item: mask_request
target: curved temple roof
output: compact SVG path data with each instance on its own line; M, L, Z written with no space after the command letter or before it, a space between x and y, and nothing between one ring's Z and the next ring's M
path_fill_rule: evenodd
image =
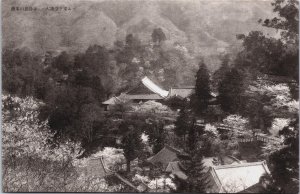
M160 95L160 96L164 97L164 98L168 96L169 92L165 90L162 89L154 83L147 77L145 77L142 79L142 83L149 89L153 92Z

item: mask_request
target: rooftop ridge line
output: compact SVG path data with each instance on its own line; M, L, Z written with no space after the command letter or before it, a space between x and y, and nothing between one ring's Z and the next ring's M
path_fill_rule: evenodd
M265 161L261 161L259 162L243 163L236 164L222 165L216 166L212 166L212 168L216 169L214 170L222 169L231 168L244 167L249 166L264 165L265 163Z

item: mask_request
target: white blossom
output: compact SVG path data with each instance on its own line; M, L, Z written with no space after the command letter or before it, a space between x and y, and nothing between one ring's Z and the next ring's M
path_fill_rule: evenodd
M214 136L218 136L219 134L216 127L210 124L206 124L205 127L205 129L203 129L207 132L208 132L212 133Z
M235 115L230 115L226 117L223 121L224 124L234 128L236 128L242 131L243 131L248 127L249 123L248 119L246 118L241 117L243 116L237 115L233 114Z
M279 131L281 130L290 123L290 119L282 118L275 118L272 123L272 126L270 130L269 130L272 134L273 136L277 136Z

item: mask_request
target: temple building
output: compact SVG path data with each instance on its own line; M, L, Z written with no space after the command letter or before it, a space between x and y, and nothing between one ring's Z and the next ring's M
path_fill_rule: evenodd
M261 176L271 174L265 161L259 162L253 162L249 163L245 162L241 162L237 164L225 165L211 166L208 172L208 179L210 183L210 187L208 192L213 193L236 193L244 191L255 185L259 183Z
M136 103L143 102L151 100L157 101L161 101L167 97L169 93L169 92L163 89L152 81L147 77L144 77L139 83L137 86L131 89L125 93L122 93L118 96L114 96L102 103L105 107L106 110L108 110L110 105L114 105L120 102L126 102L130 101Z
M136 103L145 102L150 100L154 100L155 101L160 102L174 98L182 100L183 99L188 99L190 96L194 91L194 87L172 87L168 90L166 90L161 87L157 84L155 83L146 76L140 81L138 85L132 88L126 92L122 93L118 96L114 96L107 100L102 103L107 111L109 108L109 106L114 105L118 103L132 101L130 102ZM211 95L212 97L212 101L216 100L216 95L212 93Z

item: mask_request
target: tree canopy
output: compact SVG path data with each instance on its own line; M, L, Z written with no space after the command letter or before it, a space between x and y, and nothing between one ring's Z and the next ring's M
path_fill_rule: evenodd
M193 110L198 114L203 115L206 111L208 107L210 98L211 98L210 83L210 78L208 70L205 63L202 60L199 64L199 69L196 75L195 93L191 100Z

